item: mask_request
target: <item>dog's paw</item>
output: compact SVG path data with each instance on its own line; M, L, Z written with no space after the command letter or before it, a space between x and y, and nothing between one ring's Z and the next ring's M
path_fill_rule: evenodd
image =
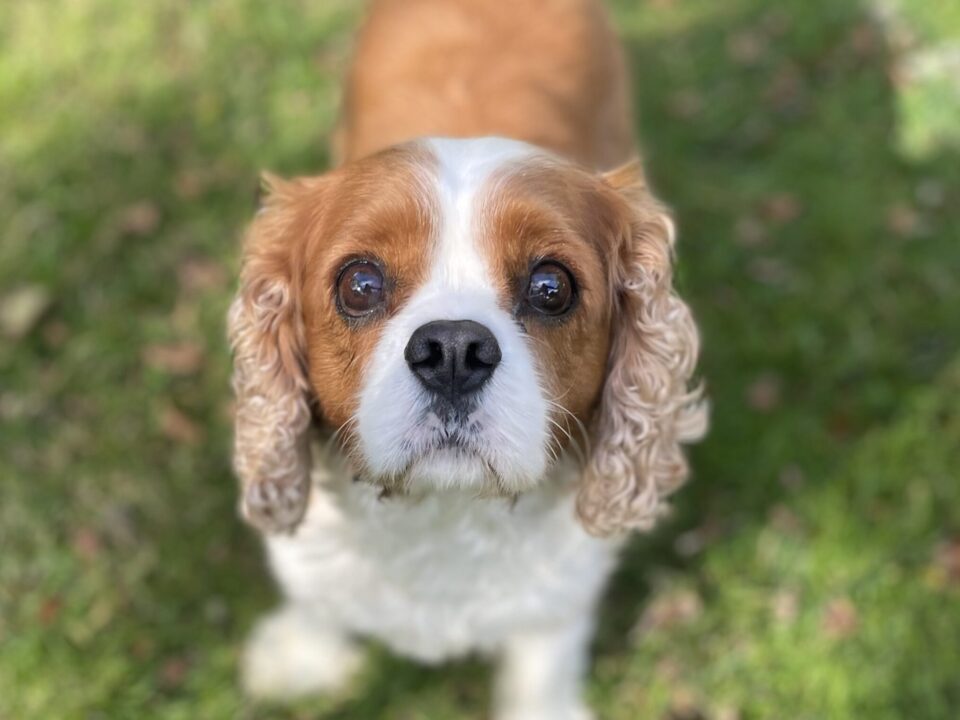
M242 495L241 508L244 519L262 532L271 533L292 532L300 522L305 514L309 498L309 482L298 480L292 483L288 477L284 479L265 479L250 483L245 488Z
M291 608L284 608L260 621L252 632L245 649L242 668L242 682L245 692L252 698L270 700L290 699L307 695L334 694L345 687L361 665L362 657L358 648L346 637L321 626L307 614Z
M595 720L595 716L587 707L580 705L567 708L548 707L540 708L523 707L519 708L502 708L495 716L495 720Z
M592 712L582 705L578 705L574 707L564 708L551 707L547 708L530 708L530 707L502 709L494 716L497 720L595 720L596 716Z

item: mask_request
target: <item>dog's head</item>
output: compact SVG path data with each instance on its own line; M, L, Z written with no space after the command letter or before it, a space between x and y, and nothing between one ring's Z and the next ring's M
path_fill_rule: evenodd
M704 429L705 409L688 385L697 355L697 333L687 307L673 292L671 278L673 226L663 207L648 193L637 165L598 176L523 144L500 139L420 141L391 149L316 178L267 182L269 194L248 235L240 289L230 313L230 332L235 354L236 429L235 462L243 487L242 511L252 523L265 530L291 529L303 515L309 484L308 430L314 420L335 433L358 477L392 491L417 493L467 487L480 494L514 496L541 483L561 452L581 453L585 466L577 507L583 526L597 534L651 526L665 497L683 481L687 467L679 443L695 439Z

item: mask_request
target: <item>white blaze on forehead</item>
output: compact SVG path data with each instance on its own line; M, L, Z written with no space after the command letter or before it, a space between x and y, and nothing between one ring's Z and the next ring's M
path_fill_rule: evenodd
M427 285L438 285L450 289L465 289L494 291L489 272L489 265L481 255L476 244L476 216L482 201L482 193L495 173L506 165L534 154L536 149L521 142L499 138L485 138L471 140L449 139L429 139L426 144L436 157L437 163L436 191L442 216L439 231L437 250Z
M497 138L467 140L429 139L424 144L435 158L431 191L438 214L432 256L423 258L429 266L425 282L386 325L364 379L357 416L357 434L367 467L374 475L389 475L412 469L410 483L418 488L476 487L485 473L476 470L485 463L461 459L454 463L429 452L437 424L429 411L430 397L407 366L403 356L408 339L418 327L434 320L472 320L486 326L497 337L503 360L481 392L477 408L470 419L478 429L475 439L483 448L483 461L497 472L505 489L519 491L539 481L547 464L549 409L528 342L512 315L502 309L490 265L478 245L479 216L493 176L507 165L539 153L535 148L519 142Z

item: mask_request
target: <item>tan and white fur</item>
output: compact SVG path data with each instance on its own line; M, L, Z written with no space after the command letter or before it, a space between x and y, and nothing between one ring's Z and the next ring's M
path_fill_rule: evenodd
M680 445L703 435L707 415L698 390L689 388L699 345L689 310L672 288L673 222L647 187L634 156L623 58L598 0L374 0L357 43L337 143L341 164L325 175L286 181L268 177L269 195L248 233L240 288L229 317L237 401L235 453L243 516L263 531L271 568L283 591L284 604L255 627L244 655L243 680L252 696L278 698L340 689L361 663L357 641L370 637L406 656L431 663L476 652L498 661L493 713L498 720L570 720L590 717L581 697L596 606L628 530L650 528L688 472ZM406 350L421 327L468 321L498 348L479 389L447 408L417 374ZM529 298L537 267L563 268L569 301L554 317L540 312ZM374 308L358 316L345 310L342 278L359 264L380 278Z

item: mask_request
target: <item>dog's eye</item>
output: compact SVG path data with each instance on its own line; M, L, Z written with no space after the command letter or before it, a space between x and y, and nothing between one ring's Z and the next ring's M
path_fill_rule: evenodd
M555 262L543 262L535 267L531 273L526 298L529 305L540 313L553 316L561 315L570 309L574 295L573 280L568 270Z
M383 273L373 262L358 260L348 265L341 271L337 281L336 289L338 304L343 313L350 317L361 317L374 311L383 303L385 298Z

